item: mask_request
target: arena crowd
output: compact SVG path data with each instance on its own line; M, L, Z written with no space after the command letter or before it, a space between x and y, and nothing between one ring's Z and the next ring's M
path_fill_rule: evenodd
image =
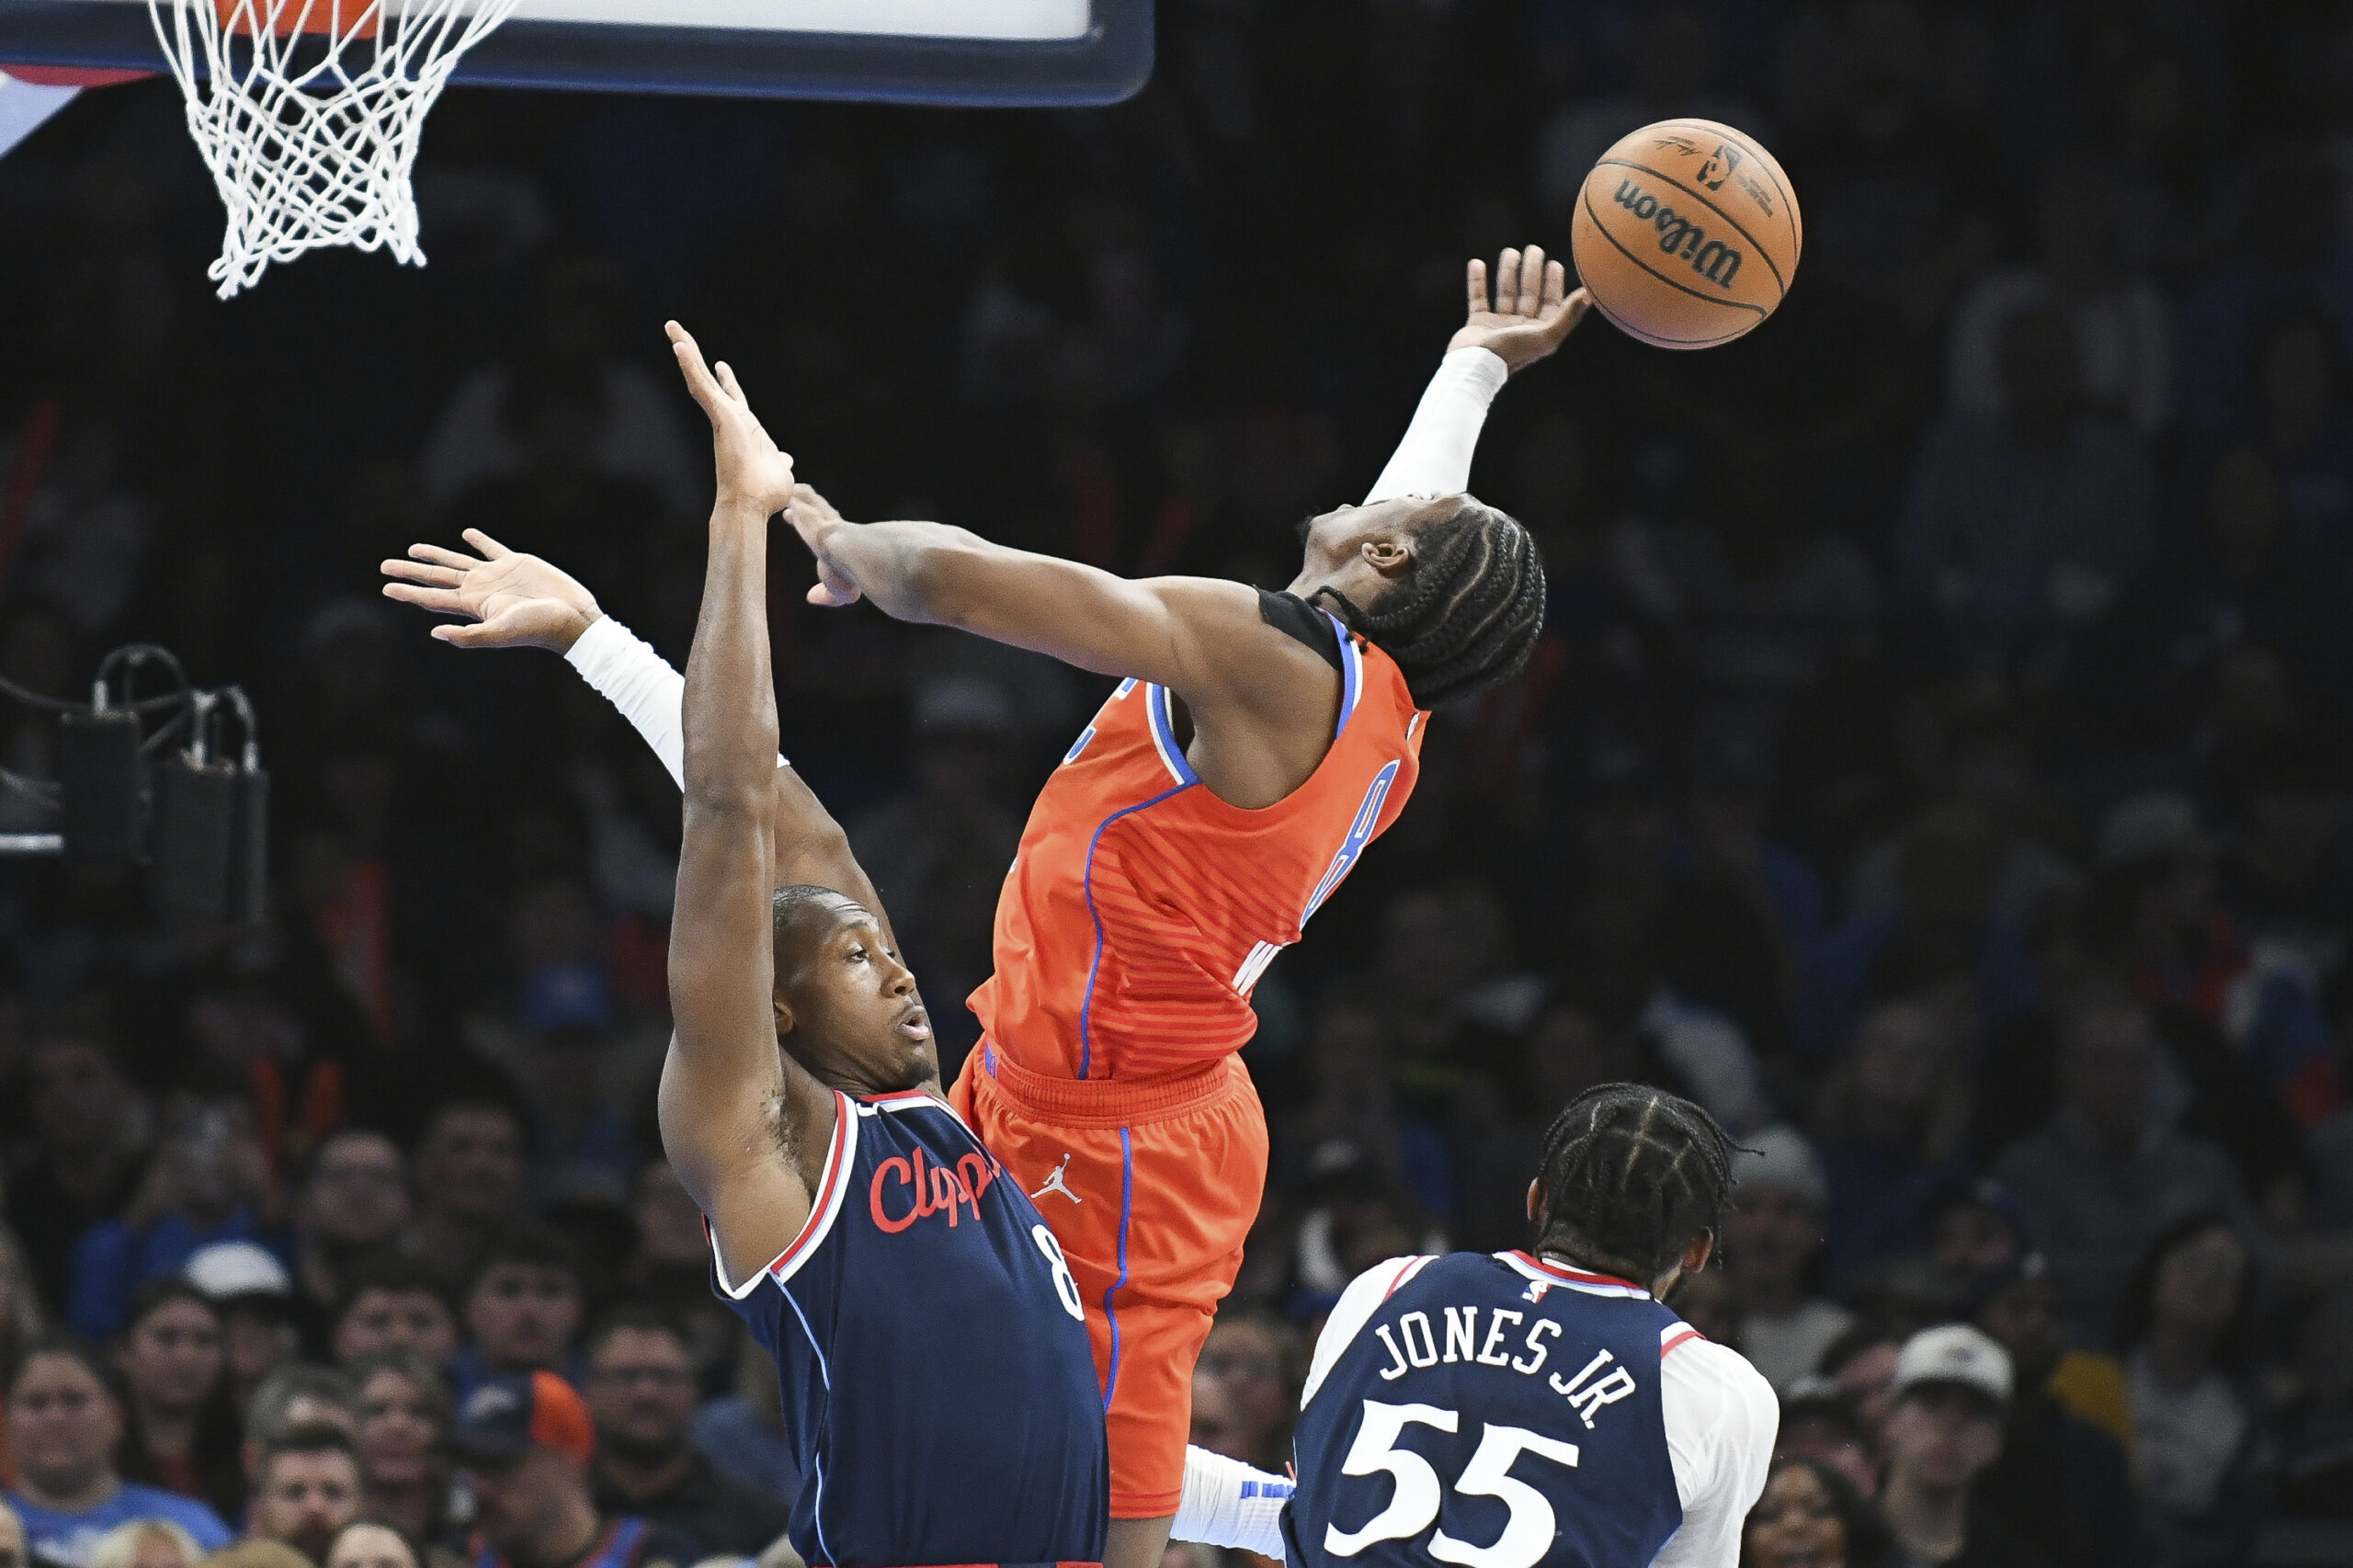
M1643 349L1596 319L1498 401L1474 487L1539 532L1552 583L1543 648L1516 684L1432 721L1412 807L1260 983L1249 1063L1276 1132L1267 1201L1195 1382L1194 1441L1279 1471L1313 1329L1350 1277L1399 1253L1519 1246L1545 1121L1592 1083L1641 1078L1702 1102L1744 1144L1738 1211L1677 1309L1753 1361L1782 1395L1781 1456L1745 1541L1757 1565L2353 1563L2353 21L2313 0L1162 0L1157 78L1117 109L1000 113L452 91L416 173L429 267L320 255L222 306L203 282L220 217L167 81L94 92L0 166L0 676L78 700L102 652L143 639L255 695L274 790L275 915L264 927L168 928L130 880L0 861L0 1403L1 1554L54 1568L620 1568L758 1556L797 1490L767 1364L709 1290L700 1226L654 1133L679 801L657 761L552 656L459 653L376 597L378 559L474 525L560 563L681 665L699 597L709 460L658 327L674 314L729 359L801 472L853 517L929 517L1123 571L1288 580L1294 518L1364 494L1455 323L1463 259L1533 237L1565 254L1571 197L1600 150L1649 119L1703 113L1770 144L1802 199L1808 245L1787 304L1747 341L1697 356ZM955 1065L1022 813L1108 685L991 644L801 603L806 564L785 547L771 607L784 741L882 888ZM0 705L0 767L47 777L51 721ZM38 805L0 792L0 831L46 826Z

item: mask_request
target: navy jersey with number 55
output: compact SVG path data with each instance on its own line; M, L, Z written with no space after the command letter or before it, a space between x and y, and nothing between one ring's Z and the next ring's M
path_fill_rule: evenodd
M836 1093L837 1122L807 1226L764 1272L737 1285L720 1268L722 1289L779 1365L785 1429L805 1479L788 1533L812 1568L908 1568L922 1564L1099 1562L1105 1544L1108 1488L1104 1410L1076 1288L1054 1239L1031 1203L948 1106L922 1092L858 1098Z
M1777 1422L1771 1392L1744 1360L1702 1338L1640 1288L1520 1253L1400 1259L1362 1276L1341 1299L1319 1345L1295 1440L1297 1487L1281 1520L1290 1562L1330 1568L1634 1568L1659 1562L1725 1565L1737 1556L1737 1525L1761 1486Z

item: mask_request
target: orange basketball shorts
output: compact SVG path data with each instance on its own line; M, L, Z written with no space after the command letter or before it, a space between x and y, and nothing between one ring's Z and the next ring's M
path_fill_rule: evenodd
M1026 1071L986 1040L971 1055L950 1094L951 1104L1033 1200L1057 1236L1081 1294L1106 1403L1113 1518L1153 1518L1175 1513L1181 1494L1194 1369L1219 1302L1233 1287L1263 1192L1268 1141L1263 1111L1246 1070L1231 1056L1184 1073L1139 1080L1070 1080Z

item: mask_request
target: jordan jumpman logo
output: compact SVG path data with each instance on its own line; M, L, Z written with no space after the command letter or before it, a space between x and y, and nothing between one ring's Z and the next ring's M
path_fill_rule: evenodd
M1029 1195L1033 1200L1040 1199L1050 1192L1058 1192L1076 1203L1083 1203L1084 1199L1066 1186L1066 1171L1074 1156L1066 1152L1061 1163L1040 1188Z

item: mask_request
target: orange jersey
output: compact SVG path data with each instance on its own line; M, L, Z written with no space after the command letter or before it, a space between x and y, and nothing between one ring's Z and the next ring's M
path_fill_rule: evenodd
M1127 679L1081 733L1035 803L996 908L993 975L970 999L991 1043L1033 1073L1069 1078L1138 1078L1193 1067L1240 1050L1256 1028L1249 999L1258 978L1404 806L1416 780L1422 721L1394 661L1326 615L1339 650L1343 693L1335 740L1314 773L1280 802L1255 812L1226 804L1198 779L1177 743L1166 688Z

